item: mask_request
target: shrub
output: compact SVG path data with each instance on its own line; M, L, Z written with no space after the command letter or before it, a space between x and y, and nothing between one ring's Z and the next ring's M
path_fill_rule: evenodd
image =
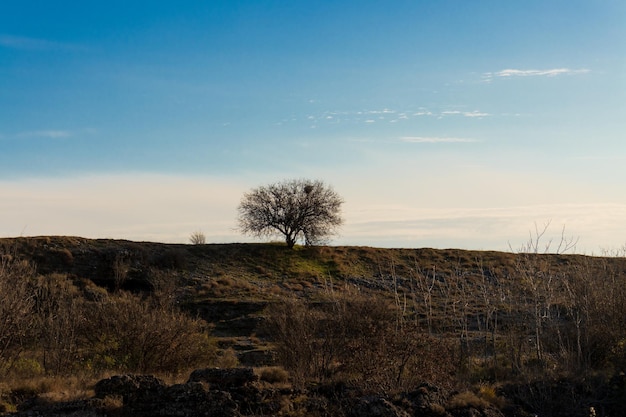
M203 232L199 231L196 231L191 234L189 239L191 244L198 245L206 244L206 237Z
M60 249L55 249L50 252L54 254L61 264L65 266L71 266L74 262L74 258L72 253L69 249L65 248L58 248Z
M12 371L22 377L33 377L41 375L43 373L43 369L40 363L36 359L19 358L14 362L12 367Z
M260 380L273 384L278 383L286 383L289 379L289 374L284 368L276 366L270 367L264 367L260 368L257 372L259 375Z
M46 374L68 374L74 372L77 364L76 360L80 347L80 331L84 308L79 290L64 274L52 274L47 276L41 276L32 281L31 291L35 301L34 309L35 317L35 325L33 333L33 338L39 349L43 359L43 366Z
M33 310L34 306L34 300L29 290L30 280L35 276L35 270L29 263L15 259L9 256L3 256L0 260L0 373L9 371L20 352L24 348L34 322Z
M402 323L396 310L380 298L352 297L335 298L321 303L307 303L302 301L290 300L272 307L268 311L267 332L275 338L279 363L288 370L295 384L302 385L310 381L327 382L334 380L344 380L363 389L389 393L409 389L425 380L446 386L453 384L453 351L448 343L427 335L414 325Z
M505 398L498 395L497 394L496 390L493 386L489 385L481 385L478 392L478 397L484 400L493 405L498 409L502 409L506 406L506 402Z
M214 361L216 347L209 339L205 323L200 320L191 318L185 314L171 307L153 304L136 296L122 293L92 307L88 312L88 328L84 332L88 339L89 365L96 369L115 369L127 372L138 372L142 373L159 372L174 373Z

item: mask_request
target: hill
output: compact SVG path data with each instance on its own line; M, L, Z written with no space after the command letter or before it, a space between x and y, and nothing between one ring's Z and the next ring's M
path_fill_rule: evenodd
M625 368L626 258L430 249L385 249L366 247L296 247L293 251L280 244L223 244L189 245L48 236L44 237L0 239L3 272L21 262L30 265L32 280L48 277L47 286L35 285L37 295L45 288L48 293L71 287L72 299L84 300L80 308L104 310L103 305L116 305L118 310L106 310L120 322L125 315L157 313L169 320L155 326L177 321L192 348L197 340L195 326L208 325L215 348L212 361L218 364L258 367L279 366L286 369L294 386L341 381L362 390L399 393L426 382L451 390L470 389L478 382L491 385L493 402L504 396L532 413L555 408L549 404L567 404L568 412L587 413L589 404L610 409L626 398L626 393L615 394L607 387ZM111 348L122 342L100 340L88 349L105 349L107 353L87 354L87 347L76 347L71 355L107 371L158 371L156 359L151 363L122 359ZM25 337L15 358L0 350L0 357L31 364L31 374L54 372L44 358ZM139 314L127 306L128 302L148 305ZM171 370L181 368L169 352ZM3 370L6 375L16 370L10 366ZM553 399L560 389L565 398ZM107 317L97 316L105 324Z

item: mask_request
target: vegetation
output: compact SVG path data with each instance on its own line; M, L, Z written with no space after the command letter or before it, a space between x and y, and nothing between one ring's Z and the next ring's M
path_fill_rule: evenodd
M320 181L298 180L292 180L260 187L244 195L239 206L239 227L243 233L260 237L278 234L283 236L288 247L292 248L302 236L307 246L323 243L328 236L333 234L343 221L340 215L340 210L343 200L333 189Z
M536 240L516 253L421 249L379 249L363 247L296 247L294 251L275 244L173 245L60 237L0 239L0 401L8 411L23 399L24 386L38 393L60 384L32 381L91 379L111 373L136 373L178 376L196 367L254 365L265 382L305 388L346 386L364 393L382 393L399 401L408 393L439 388L451 394L432 409L441 415L464 407L513 409L544 416L589 415L590 406L598 416L617 414L626 404L626 259L621 254L599 257L546 253Z
M279 363L290 371L294 383L303 386L312 380L327 383L331 381L345 381L364 390L382 393L396 393L409 390L425 380L450 388L453 384L451 377L454 373L454 348L449 341L428 335L414 322L404 320L387 301L348 293L331 297L315 303L291 300L273 306L268 313L267 331L276 338Z
M209 362L215 357L215 346L208 337L207 324L179 310L174 299L166 299L161 292L140 295L118 290L113 294L85 279L73 279L65 273L37 274L35 267L27 261L5 255L0 266L0 347L0 376L35 376L96 375L109 371L175 374Z
M190 236L189 240L191 244L199 245L204 244L206 244L206 237L204 233L200 231L194 231Z

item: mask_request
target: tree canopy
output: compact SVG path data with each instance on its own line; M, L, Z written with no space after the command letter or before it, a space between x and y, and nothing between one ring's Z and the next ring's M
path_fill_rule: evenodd
M331 235L335 234L343 222L340 211L343 200L331 187L318 180L297 179L272 184L254 189L244 195L238 208L239 214L239 228L243 233L259 237L277 235L282 235L285 239L287 246L292 248L299 239L303 239L306 245L314 245L322 243Z

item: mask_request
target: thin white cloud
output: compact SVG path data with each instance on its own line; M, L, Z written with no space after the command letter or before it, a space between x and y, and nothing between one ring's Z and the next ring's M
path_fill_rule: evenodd
M539 70L535 69L506 69L495 72L488 72L483 74L483 78L488 81L494 78L534 77L554 77L562 75L575 75L589 73L589 69L552 68L552 69Z
M464 111L463 116L468 117L472 117L472 118L476 117L478 118L491 116L491 114L485 112L473 111L471 112L465 112Z
M364 113L368 114L392 114L397 113L393 110L391 110L386 108L382 110L371 110Z
M86 48L78 45L37 38L0 34L0 47L21 50L82 50Z
M459 116L475 118L476 117L480 118L485 117L491 116L491 114L485 112L481 112L476 110L472 111L471 111L446 110L448 111L442 111L439 116Z
M87 135L92 135L98 133L98 129L92 128L79 128L74 130L60 129L43 129L39 130L23 131L18 133L13 136L19 138L34 138L57 139L64 139L78 136Z
M20 132L17 137L40 137L44 138L57 139L68 138L72 136L72 132L65 130L40 130L36 131Z
M479 119L493 116L493 114L478 110L467 111L463 110L453 110L433 111L421 106L417 111L413 110L394 110L386 108L379 110L338 111L328 111L318 114L310 114L305 116L307 120L322 124L335 123L349 123L358 124L362 123L369 124L380 122L396 123L410 120L416 117L436 117L440 119L447 117L460 117L477 118ZM298 122L292 118L291 122Z
M434 137L406 136L399 139L403 142L410 143L433 143L431 144L440 143L474 143L479 141L469 138L442 137Z

